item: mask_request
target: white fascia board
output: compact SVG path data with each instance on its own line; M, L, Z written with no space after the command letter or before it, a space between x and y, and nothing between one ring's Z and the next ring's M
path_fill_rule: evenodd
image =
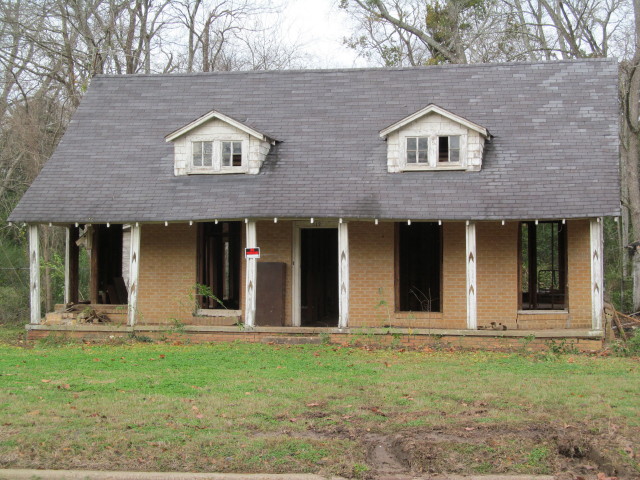
M275 144L275 140L255 130L232 118L214 110L213 110L208 113L169 134L165 138L165 142L171 142L183 135L212 119L217 119L234 127L260 140Z
M431 104L426 107L408 116L384 129L380 131L380 137L385 138L391 133L430 113L436 113L479 133L486 138L490 137L487 129L477 124L465 119L434 104Z

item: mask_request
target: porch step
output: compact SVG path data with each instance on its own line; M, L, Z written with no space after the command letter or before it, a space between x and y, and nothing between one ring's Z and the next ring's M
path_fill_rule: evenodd
M263 343L269 343L290 345L307 344L322 344L322 339L318 336L283 336L280 335L276 336L267 336L262 338L261 341Z

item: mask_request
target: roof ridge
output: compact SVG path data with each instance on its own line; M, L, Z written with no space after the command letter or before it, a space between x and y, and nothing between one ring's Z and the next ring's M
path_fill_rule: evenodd
M347 73L373 71L399 71L467 68L479 68L521 66L546 65L573 63L617 63L617 59L613 57L598 57L596 58L564 59L549 61L520 61L485 63L451 64L445 64L418 66L384 67L327 68L277 70L247 70L200 72L160 73L145 74L141 73L129 74L96 74L94 78L142 78L147 77L160 78L211 76L242 75L280 75L310 73L328 74L337 73Z

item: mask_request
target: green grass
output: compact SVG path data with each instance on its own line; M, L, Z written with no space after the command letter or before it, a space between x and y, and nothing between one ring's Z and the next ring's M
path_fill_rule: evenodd
M442 430L494 439L484 446L452 444L448 448L470 473L552 473L557 455L543 433L524 442L517 440L517 432L543 425L561 429L569 425L599 438L614 429L637 448L640 429L640 364L634 359L575 356L561 356L545 362L533 357L493 353L425 353L384 350L372 351L332 346L274 346L233 343L212 345L139 344L116 346L37 346L32 349L0 345L0 467L73 468L259 472L320 472L365 477L372 467L367 461L365 437L370 434L416 434ZM501 458L500 464L486 459Z

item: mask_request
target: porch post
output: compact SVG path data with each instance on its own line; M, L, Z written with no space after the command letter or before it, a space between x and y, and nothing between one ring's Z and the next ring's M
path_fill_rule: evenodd
M76 242L79 236L78 228L72 225L65 227L66 244L65 253L65 271L64 294L64 302L65 304L78 302L78 288L79 248Z
M66 306L70 301L71 294L70 283L70 258L71 254L70 250L71 238L70 240L71 232L71 227L67 226L65 229L65 252L64 275L64 297L63 301Z
M467 329L477 329L477 302L476 295L477 291L476 274L476 226L474 222L466 221L466 293L467 315Z
M592 313L592 330L602 330L603 302L604 289L603 280L603 220L600 218L590 220L590 236L591 258L591 275Z
M247 258L246 263L245 300L245 316L244 321L246 327L252 328L255 323L256 297L257 260L254 258ZM257 247L256 221L250 220L245 223L246 227L246 247L249 248Z
M347 328L349 317L349 253L348 230L348 223L344 222L338 224L339 279L339 328Z
M28 225L29 249L30 275L30 324L39 324L41 319L40 270L39 243L38 225L33 224Z
M138 290L139 272L140 250L141 228L137 223L131 225L130 238L130 253L129 276L128 305L128 325L133 327L136 323L137 317L137 302Z

